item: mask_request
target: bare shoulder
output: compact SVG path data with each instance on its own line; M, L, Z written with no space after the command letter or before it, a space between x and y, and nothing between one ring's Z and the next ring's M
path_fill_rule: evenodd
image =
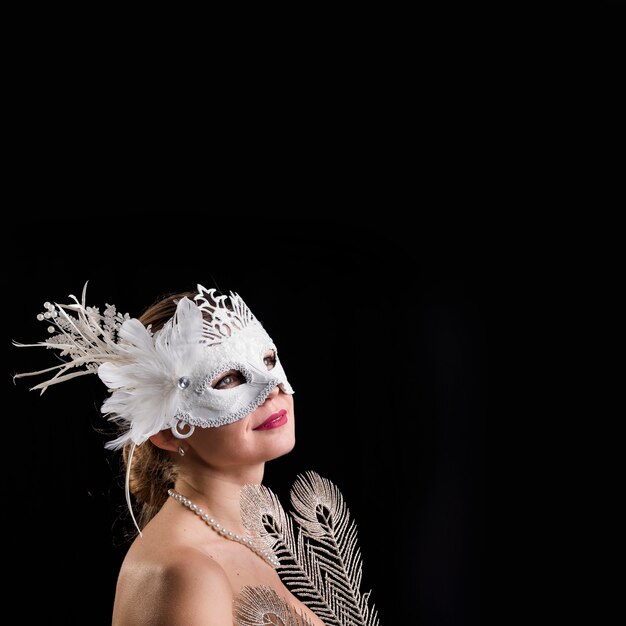
M213 597L223 598L228 595L232 601L232 593L229 581L222 567L204 553L191 547L186 547L178 551L176 555L167 559L161 569L161 585L164 591L180 595L188 592L192 594L196 591L202 591L202 598Z
M232 623L233 593L228 579L222 567L204 553L191 547L184 546L174 549L162 550L148 558L146 554L136 555L131 548L124 562L118 580L112 626L140 626L144 624L176 626L180 625L224 626Z

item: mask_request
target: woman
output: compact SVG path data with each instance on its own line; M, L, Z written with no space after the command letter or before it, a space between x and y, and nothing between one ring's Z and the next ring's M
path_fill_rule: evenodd
M113 612L113 625L222 626L245 622L246 588L272 591L302 618L302 623L325 626L323 621L289 591L277 574L279 560L261 524L259 533L242 518L241 497L245 485L261 485L265 462L288 453L295 445L293 391L288 382L272 340L238 295L223 296L198 284L198 290L169 296L150 307L138 320L118 313L109 304L103 313L85 305L85 296L69 305L45 305L45 312L37 317L50 324L51 339L37 344L58 349L67 360L54 368L20 376L58 370L53 378L33 388L41 389L85 373L96 372L111 392L101 410L120 426L120 435L106 446L112 449L123 447L127 470L127 497L132 516L130 491L142 508L137 525L140 532L129 549L119 575ZM331 487L310 516L310 523L317 527L320 512L327 515L337 502ZM329 615L334 601L316 594L323 615ZM378 619L365 608L362 623L376 624ZM319 560L301 575L310 580ZM248 498L253 509L261 492ZM296 542L291 541L292 554L297 553ZM341 502L336 513L345 517ZM340 615L331 623L344 623ZM319 528L310 533L320 538ZM348 623L360 623L358 616Z

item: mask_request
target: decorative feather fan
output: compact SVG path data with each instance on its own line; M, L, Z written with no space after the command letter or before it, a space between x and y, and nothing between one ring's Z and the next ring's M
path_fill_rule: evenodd
M340 492L333 483L313 472L298 476L291 490L291 500L296 512L291 514L300 528L296 536L291 518L286 515L276 496L266 487L259 485L248 485L242 490L241 499L242 520L248 530L264 547L272 549L280 561L278 572L284 583L328 626L379 626L377 611L368 605L370 592L361 595L362 561L357 542L357 529ZM265 596L260 595L256 599L257 605ZM242 626L250 626L252 622L241 622Z

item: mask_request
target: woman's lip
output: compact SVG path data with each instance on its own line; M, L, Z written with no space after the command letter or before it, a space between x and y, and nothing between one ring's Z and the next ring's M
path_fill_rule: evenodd
M262 423L258 426L252 430L264 430L278 427L284 425L288 420L286 415L287 411L284 409L270 416Z

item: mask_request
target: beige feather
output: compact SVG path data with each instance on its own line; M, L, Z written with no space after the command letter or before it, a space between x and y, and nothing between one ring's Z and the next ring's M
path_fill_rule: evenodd
M235 598L234 613L236 626L313 626L310 620L301 613L297 611L278 595L273 589L264 586L254 587L247 586L243 588L239 595Z
M362 560L357 541L357 529L340 492L333 483L314 472L308 472L297 477L291 492L291 500L296 512L292 514L300 530L294 534L294 525L290 517L286 515L278 499L268 488L261 485L246 486L242 492L241 502L242 520L249 532L266 548L272 549L280 562L278 572L283 582L328 626L379 626L377 611L369 605L370 592L362 594L360 590L362 575Z

